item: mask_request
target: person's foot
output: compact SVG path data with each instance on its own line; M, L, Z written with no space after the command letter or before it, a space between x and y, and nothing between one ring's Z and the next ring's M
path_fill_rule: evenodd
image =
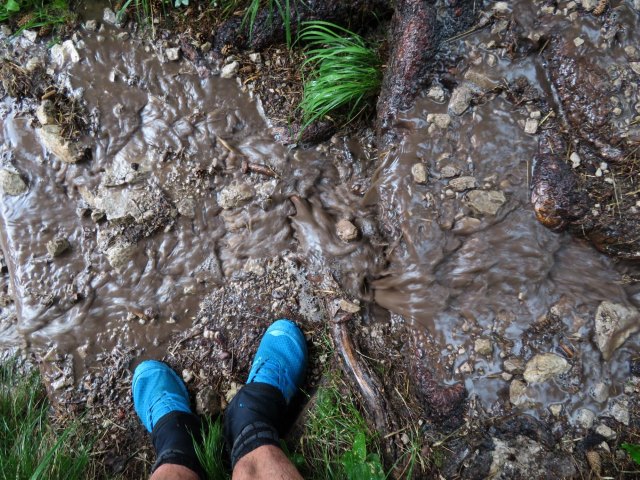
M153 360L147 360L138 365L134 373L132 383L132 391L135 410L146 429L150 432L162 417L173 412L192 413L189 407L189 396L185 384L171 368L164 363Z
M248 384L256 382L269 384L279 389L283 395L287 405L303 383L307 362L307 348L306 341L302 332L291 320L281 319L274 322L266 331L257 350L247 381Z

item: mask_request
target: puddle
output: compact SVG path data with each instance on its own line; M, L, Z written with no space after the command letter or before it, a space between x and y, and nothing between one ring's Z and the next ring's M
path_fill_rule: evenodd
M605 363L592 339L595 310L603 300L640 307L640 287L623 279L640 277L638 266L613 261L569 234L554 234L536 221L529 200L530 163L537 149L537 137L523 132L524 112L500 96L453 118L446 130L432 125L429 114L447 113L447 104L422 97L401 121L406 125L402 142L383 156L368 187L362 179L377 166L353 141L343 145L352 163L338 163L327 148L291 151L275 142L257 106L233 81L210 76L207 71L179 62L161 62L165 55L136 40L118 41L110 29L99 33L82 32L81 60L60 73L60 80L83 97L95 127L90 160L69 166L54 159L41 146L34 129L34 120L5 102L0 138L29 187L27 195L2 198L2 241L16 299L18 333L35 349L55 347L75 354L78 369L91 365L98 354L116 347L144 347L149 355L161 354L169 336L190 326L202 299L215 286L251 267L251 259L275 257L297 249L306 260L330 265L342 286L411 321L419 344L427 339L440 350L439 375L447 381L460 381L489 408L508 402L509 379L501 376L505 359L561 350L564 344L574 349L571 372L533 388L528 394L535 401L530 411L539 413L551 403L563 403L569 412L584 405L600 412L607 404L591 399L589 389L599 382L606 384L610 398L620 394L628 374L628 361L639 345L634 336ZM524 76L546 96L552 96L540 59L535 56L512 62L484 47L494 36L487 29L449 48L461 58L460 72L473 62L473 69L498 84ZM544 25L544 32L566 29L566 36L584 36L587 55L598 40L599 26L587 16L574 23L561 14ZM496 215L478 213L467 203L470 191L494 192L501 204ZM559 329L542 333L530 329L555 306L561 312ZM638 30L629 29L623 43L607 49L608 61L625 62L623 46L640 40ZM337 236L335 226L339 219L350 219L359 231L358 239L347 244ZM57 258L48 256L46 243L60 236L68 239L71 249ZM242 157L254 164L266 166L278 177L243 173ZM412 168L417 162L426 165L430 177L425 185L414 182ZM113 247L124 241L131 256L114 268ZM492 339L492 353L479 356L473 349L479 337ZM462 177L473 177L471 188L457 192L451 186ZM523 28L530 32L540 28L533 14L523 16ZM389 245L379 231L395 231L396 236ZM516 2L513 7L530 11L529 2ZM96 209L105 211L106 219L91 218ZM626 23L637 25L637 18L621 15ZM376 320L387 321L388 312Z

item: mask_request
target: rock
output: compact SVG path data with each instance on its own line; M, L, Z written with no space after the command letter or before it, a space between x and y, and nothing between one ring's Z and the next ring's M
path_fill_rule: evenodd
M482 225L482 221L478 219L471 217L466 217L466 216L456 220L453 228L453 232L459 235L468 235L474 233L480 229Z
M344 241L347 242L355 240L358 236L358 231L354 224L350 221L346 219L342 219L337 222L336 227L336 232L339 238Z
M531 402L527 394L527 385L522 381L517 379L512 381L509 387L509 398L512 405L517 406L528 406Z
M528 118L525 123L524 131L528 134L533 134L537 133L539 123L538 119Z
M348 313L358 313L360 310L360 305L354 303L346 300L344 299L340 299L339 304L340 309Z
M175 61L179 60L181 51L180 47L176 47L174 48L169 48L165 50L165 53L168 61Z
M549 406L549 409L551 413L554 417L559 417L562 411L562 404L553 404Z
M448 109L450 112L456 115L462 115L469 107L473 98L473 91L470 85L462 84L457 87L453 91L449 102Z
M55 257L59 256L67 250L70 246L70 245L67 239L60 237L56 237L47 243L46 247L48 252L51 257Z
M602 403L606 401L608 397L608 388L603 382L599 382L592 387L591 387L589 391L589 395L597 402Z
M249 54L249 57L250 61L256 64L258 64L262 63L262 61L261 54L257 52L255 53L253 53Z
M35 130L47 150L53 154L61 161L65 163L75 163L83 159L85 155L85 148L76 142L72 142L64 138L61 133L61 127L57 125L45 125L41 128Z
M79 62L80 56L72 40L66 40L61 44L57 44L53 46L50 50L51 58L52 62L57 64L59 66L64 66L70 62L75 63Z
M573 152L570 156L570 158L569 158L572 163L572 168L577 168L581 163L581 159L577 152Z
M233 61L222 68L220 76L222 78L233 78L237 73L239 69L239 64L237 61Z
M185 368L182 372L182 377L185 383L188 383L192 381L195 377L195 375L193 371L186 369Z
M116 39L122 42L129 40L130 36L128 32L124 31L126 32L121 32L116 35Z
M208 42L208 41L204 43L200 46L202 53L207 53L211 50L212 46L211 42Z
M18 173L10 170L4 169L0 169L0 188L4 194L11 196L17 196L22 194L26 192L28 188L25 182Z
M214 417L218 416L221 411L221 403L220 398L216 391L211 386L206 386L196 393L196 413L203 416Z
M629 65L634 72L639 75L640 75L640 62L630 62Z
M55 124L54 110L54 106L52 101L48 100L43 100L40 104L36 110L36 116L38 120L42 126Z
M528 383L542 383L561 373L566 373L571 367L567 360L560 356L552 353L536 354L527 364L523 376Z
M97 31L98 27L98 23L96 20L92 19L93 20L87 20L84 24L84 26L85 30L94 32Z
M575 38L574 38L573 42L576 47L579 47L585 43L584 39L580 38L582 37L577 37Z
M467 361L460 365L458 369L459 373L467 375L472 373L473 371L473 365L469 362Z
M503 364L503 369L507 372L513 374L521 374L524 370L524 361L517 357L513 357L505 360Z
M594 412L587 408L579 408L574 415L573 420L574 425L578 426L586 430L592 429L591 428L595 422L596 416Z
M633 0L633 5L636 10L636 11L640 12L640 0Z
M232 381L230 384L230 387L225 394L225 400L229 403L231 402L242 386L241 384Z
M499 82L495 81L484 74L474 70L470 69L465 73L464 78L472 83L478 87L481 91L485 92L489 92L496 89L500 86Z
M191 218L195 218L195 203L194 199L190 198L183 198L177 202L176 206L179 214L186 217Z
M27 62L25 66L25 68L27 72L32 73L39 69L44 68L44 63L42 59L38 57L33 57L26 61Z
M115 12L110 8L108 8L108 7L104 9L103 14L103 21L110 24L115 25L117 24L117 16Z
M218 204L225 210L236 208L243 205L252 199L255 193L252 187L243 183L235 183L224 188L217 196Z
M595 318L595 341L605 360L609 360L615 350L619 348L628 338L631 335L640 329L639 313L637 309L606 301L604 301L598 307Z
M443 88L439 85L434 85L428 90L427 97L430 98L439 103L443 103L445 100L445 92Z
M121 240L114 245L108 248L105 253L110 264L114 269L119 270L128 265L129 262L132 258L136 250L135 245L124 240Z
M488 338L479 338L475 340L474 345L475 352L480 355L489 356L493 353L493 348L492 341Z
M606 425L605 424L601 424L596 427L595 432L595 433L600 435L606 439L607 440L615 440L617 436L617 433L612 429Z
M506 201L505 195L500 191L490 191L474 190L466 194L467 201L470 207L478 213L488 215L495 215Z
M613 402L609 409L607 413L618 422L628 426L630 421L630 416L628 400L623 398L617 400Z
M265 273L265 269L260 260L258 259L248 259L243 266L243 271L249 273L253 274L259 277L263 276Z
M436 125L439 129L444 129L448 128L451 122L451 117L447 114L427 114L427 121Z
M457 192L462 192L466 190L470 190L476 188L477 184L476 179L470 176L461 176L463 177L454 178L449 181L449 188Z
M36 43L38 34L36 30L29 30L25 29L22 33L23 37L24 37L29 41L32 43Z
M494 4L492 8L495 12L504 13L508 12L510 9L509 2L503 1L499 1Z
M598 0L581 0L582 7L587 11L591 11L595 9L595 7L599 4Z
M412 165L411 172L414 182L420 184L426 184L428 180L428 173L427 168L424 164L420 163L415 163L417 164Z
M443 166L440 170L440 174L442 178L452 178L456 176L460 173L459 169L449 165L445 165L447 166Z

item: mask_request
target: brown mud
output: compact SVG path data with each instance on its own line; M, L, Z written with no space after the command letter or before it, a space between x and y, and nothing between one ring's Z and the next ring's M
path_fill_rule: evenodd
M301 323L313 351L307 391L312 394L326 368L341 366L373 422L385 434L385 453L390 466L406 449L401 432L415 428L432 463L416 477L439 474L447 478L582 478L595 471L592 458L599 456L601 474L621 478L633 468L618 443L637 440L638 418L636 360L640 272L637 265L612 259L569 233L556 233L539 224L530 203L530 187L538 188L530 165L550 144L547 173L556 166L568 184L548 183L565 195L578 195L568 173L569 134L599 152L616 141L590 126L580 133L561 131L563 105L548 66L558 36L584 48L566 54L620 70L616 128L629 138L637 132L638 77L631 65L639 60L638 15L631 2L619 2L600 18L578 6L539 5L524 1L486 5L484 17L493 19L469 36L444 43L433 59L430 87L392 123L396 141L376 152L374 130L367 127L354 136L338 135L310 150L278 144L261 112L266 110L244 90L255 71L239 70L241 81L217 78L220 67L238 57L217 61L212 53L194 61L169 61L170 40L151 42L104 24L97 33L79 28L57 64L43 45L32 45L26 38L4 39L3 55L21 68L42 66L62 97L83 103L87 124L78 142L89 147L91 155L76 163L61 162L35 131L44 126L36 112L44 94L2 99L2 244L10 282L4 277L2 319L2 347L22 342L38 357L59 411L71 415L86 410L102 426L99 448L110 472L139 473L152 462L150 445L132 413L129 395L131 370L142 358L164 358L181 373L192 393L210 392L224 404L244 381L258 338L272 319L286 316ZM271 68L284 53L268 48L258 60L241 60ZM293 81L295 75L282 64L277 83ZM612 14L623 27L606 40Z

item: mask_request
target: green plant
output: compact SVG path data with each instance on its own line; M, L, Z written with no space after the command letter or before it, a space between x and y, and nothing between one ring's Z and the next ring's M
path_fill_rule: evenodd
M71 20L74 16L70 10L69 5L67 0L8 0L0 4L0 22L5 22L14 18L20 18L20 28L15 32L17 34L26 29L45 27L51 27L64 24Z
M214 421L208 417L203 430L203 439L202 443L195 443L196 454L207 476L208 480L227 480L230 476L225 473L223 456L224 454L224 442L221 422L219 418Z
M304 83L303 98L300 105L303 115L302 132L312 123L327 116L338 109L345 109L347 122L352 121L364 108L368 99L379 92L382 79L381 62L375 50L366 45L362 37L346 29L328 22L321 21L305 22L298 40L307 44L307 57L302 66L313 66L312 72Z
M49 406L37 372L26 373L22 365L15 360L0 364L0 479L5 480L73 479L90 478L92 473L86 471L90 465L90 442L85 441L78 431L77 425L73 425L60 432L49 426L48 413Z
M346 475L349 480L383 480L386 478L383 469L379 454L374 452L367 453L366 436L364 432L361 431L356 434L352 449L344 453L341 458L341 462L344 468Z
M621 444L621 448L629 453L629 454L634 461L635 463L640 464L640 445L636 444L625 443Z
M282 19L285 32L285 38L287 46L291 48L292 40L291 28L292 14L292 4L291 2L296 0L266 0L265 7L269 13L270 20L272 20L274 13L276 10ZM263 4L263 0L250 0L245 13L242 24L244 26L248 24L249 26L249 36L253 38L253 30L258 13Z

